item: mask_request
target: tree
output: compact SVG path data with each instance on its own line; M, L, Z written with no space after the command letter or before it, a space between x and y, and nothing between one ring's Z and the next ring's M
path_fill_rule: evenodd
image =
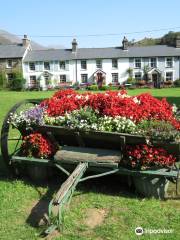
M11 90L22 90L24 88L25 80L23 77L22 71L18 68L12 71L13 78L12 79L12 80L9 81L8 85Z
M1 70L0 73L0 88L5 88L6 86L6 75L4 70Z
M133 69L129 67L126 71L126 72L129 76L127 80L128 83L132 83L133 81Z

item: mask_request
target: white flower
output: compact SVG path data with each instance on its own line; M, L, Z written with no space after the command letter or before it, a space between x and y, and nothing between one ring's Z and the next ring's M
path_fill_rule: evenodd
M76 99L80 99L84 97L80 95L76 95L75 99L76 97Z
M177 107L175 104L173 104L172 109L173 113L176 113L178 108Z
M140 104L140 100L137 99L137 97L133 97L133 99L134 103L139 104Z

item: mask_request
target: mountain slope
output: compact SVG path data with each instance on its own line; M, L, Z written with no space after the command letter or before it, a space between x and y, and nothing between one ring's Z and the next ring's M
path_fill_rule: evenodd
M173 46L175 44L175 40L177 36L180 36L180 32L175 32L171 31L159 38L146 38L146 37L143 39L133 43L133 45L137 46L141 46L158 45L169 45Z
M0 44L18 44L22 43L22 39L13 34L1 29L0 30ZM31 45L33 50L38 50L45 49L45 47L33 41L31 41Z

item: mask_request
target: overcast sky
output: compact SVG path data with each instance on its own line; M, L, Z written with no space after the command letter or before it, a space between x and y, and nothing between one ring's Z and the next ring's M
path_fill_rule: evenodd
M148 30L169 28L175 31L180 31L180 0L173 0L169 1L163 0L138 0L134 1L126 0L64 0L30 0L26 1L22 0L8 1L0 0L0 6L1 10L0 17L0 28L18 35L27 34L34 40L43 45L62 45L69 48L73 37L63 37L59 38L45 37L38 37L36 36L63 35L79 35L102 34L120 34L118 35L95 37L79 36L77 39L80 47L104 47L121 45L121 43L124 33L131 33L126 35L129 40L134 39L138 40L145 37L158 37L166 33L168 30L164 30L147 33L132 33L135 32L140 32Z

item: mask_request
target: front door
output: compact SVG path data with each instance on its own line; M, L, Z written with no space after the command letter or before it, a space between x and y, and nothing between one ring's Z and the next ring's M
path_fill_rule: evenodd
M153 84L155 88L159 88L159 84L158 75L157 73L153 73L152 76L152 78Z
M103 84L103 77L102 73L97 73L97 84L100 88Z

